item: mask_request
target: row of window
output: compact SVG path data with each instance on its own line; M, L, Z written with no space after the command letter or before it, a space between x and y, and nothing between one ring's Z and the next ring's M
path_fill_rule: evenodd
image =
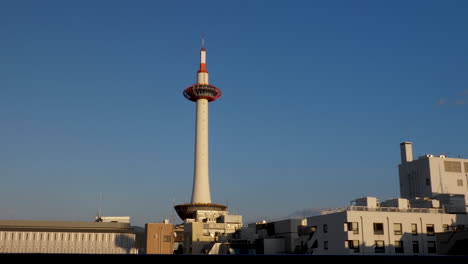
M121 240L130 239L129 237L123 235L115 234L104 234L106 233L98 234L90 234L80 233L82 234L74 233L60 233L54 232L50 233L36 232L0 232L0 240L25 240L60 241L114 241L114 238L117 242L121 242Z
M382 223L373 223L373 226L374 234L378 235L382 235L385 233L384 230L384 224ZM393 226L393 231L394 235L402 235L403 233L402 224L400 223L394 223ZM435 233L435 229L433 224L426 224L426 234L432 237ZM416 223L412 223L411 226L411 231L412 235L418 235L418 228Z
M359 234L359 222L346 222L345 225L345 231L352 232L355 234ZM385 233L384 228L384 223L373 223L373 229L375 235L382 235ZM393 231L394 235L403 235L403 228L401 223L393 223ZM435 233L435 229L434 224L426 224L426 234L432 237ZM418 225L415 223L411 223L411 233L414 235L418 235ZM323 228L323 233L328 233L328 225L324 223ZM312 233L317 231L317 226L312 226L310 230ZM443 230L446 231L448 230L448 225L444 224L443 226Z
M347 240L346 243L348 248L352 250L356 253L360 252L360 240ZM385 241L381 240L375 240L374 247L374 253L385 253ZM395 253L405 253L403 241L399 240L394 241L393 248L394 246ZM436 241L427 241L427 253L436 253ZM412 241L412 253L416 254L420 253L419 241ZM323 241L323 249L328 251L328 241ZM319 247L316 240L313 247Z
M107 254L118 254L127 253L128 250L121 248L85 248L75 247L77 248L72 247L68 248L64 247L0 247L0 253L84 253ZM135 249L132 249L130 253L135 253Z

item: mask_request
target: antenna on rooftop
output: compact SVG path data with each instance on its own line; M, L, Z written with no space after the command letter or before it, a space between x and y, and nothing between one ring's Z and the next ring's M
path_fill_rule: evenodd
M96 222L102 222L102 192L100 192L99 195L99 202L97 212L96 218Z

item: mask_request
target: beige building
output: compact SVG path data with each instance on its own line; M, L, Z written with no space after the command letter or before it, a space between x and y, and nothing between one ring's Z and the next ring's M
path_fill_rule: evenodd
M174 232L174 224L169 224L166 220L164 223L148 223L145 225L146 233L146 251L145 249L146 254L174 254L174 237L175 239Z
M465 197L468 197L468 159L454 158L450 158L445 155L435 155L429 154L422 156L415 160L413 158L413 150L411 142L403 142L400 144L401 152L401 163L399 166L400 196L410 200L424 198L436 199L440 201L442 206L449 212L456 213L464 213L468 204Z
M129 223L115 222L117 220L94 222L45 221L15 220L0 220L0 253L62 253L85 254L136 254L137 250L135 246L136 236L135 232Z
M231 215L226 211L215 211L197 210L193 219L186 219L184 225L184 254L227 254L225 243L231 235L242 228L242 215Z
M301 244L307 249L306 253L321 255L434 255L438 254L436 234L444 232L468 222L467 214L446 214L442 208L409 208L409 200L401 198L383 202L380 205L376 197L364 197L356 200L356 205L325 211L321 215L307 218L307 227L301 235L302 239Z

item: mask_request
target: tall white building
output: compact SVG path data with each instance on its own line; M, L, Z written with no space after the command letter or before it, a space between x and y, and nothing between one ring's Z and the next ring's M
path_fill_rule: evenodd
M450 158L444 155L437 156L430 154L422 156L415 160L413 158L412 142L403 142L400 144L401 152L401 163L399 166L400 196L411 201L420 198L430 198L439 200L444 208L449 212L458 213L466 212L468 192L468 159L454 158Z

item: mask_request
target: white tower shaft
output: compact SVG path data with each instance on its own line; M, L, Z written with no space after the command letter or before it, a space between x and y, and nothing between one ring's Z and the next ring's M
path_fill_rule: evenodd
M208 125L208 100L201 98L196 101L196 117L195 140L194 178L192 193L192 203L211 203L210 187L209 182L209 170ZM200 69L197 74L197 84L208 84L208 73L206 70L206 52L203 47L200 54Z
M194 172L194 177L192 195L192 203L211 203L211 199L209 181L209 171L208 138L208 99L199 99L196 103L197 107L196 114L195 149Z

